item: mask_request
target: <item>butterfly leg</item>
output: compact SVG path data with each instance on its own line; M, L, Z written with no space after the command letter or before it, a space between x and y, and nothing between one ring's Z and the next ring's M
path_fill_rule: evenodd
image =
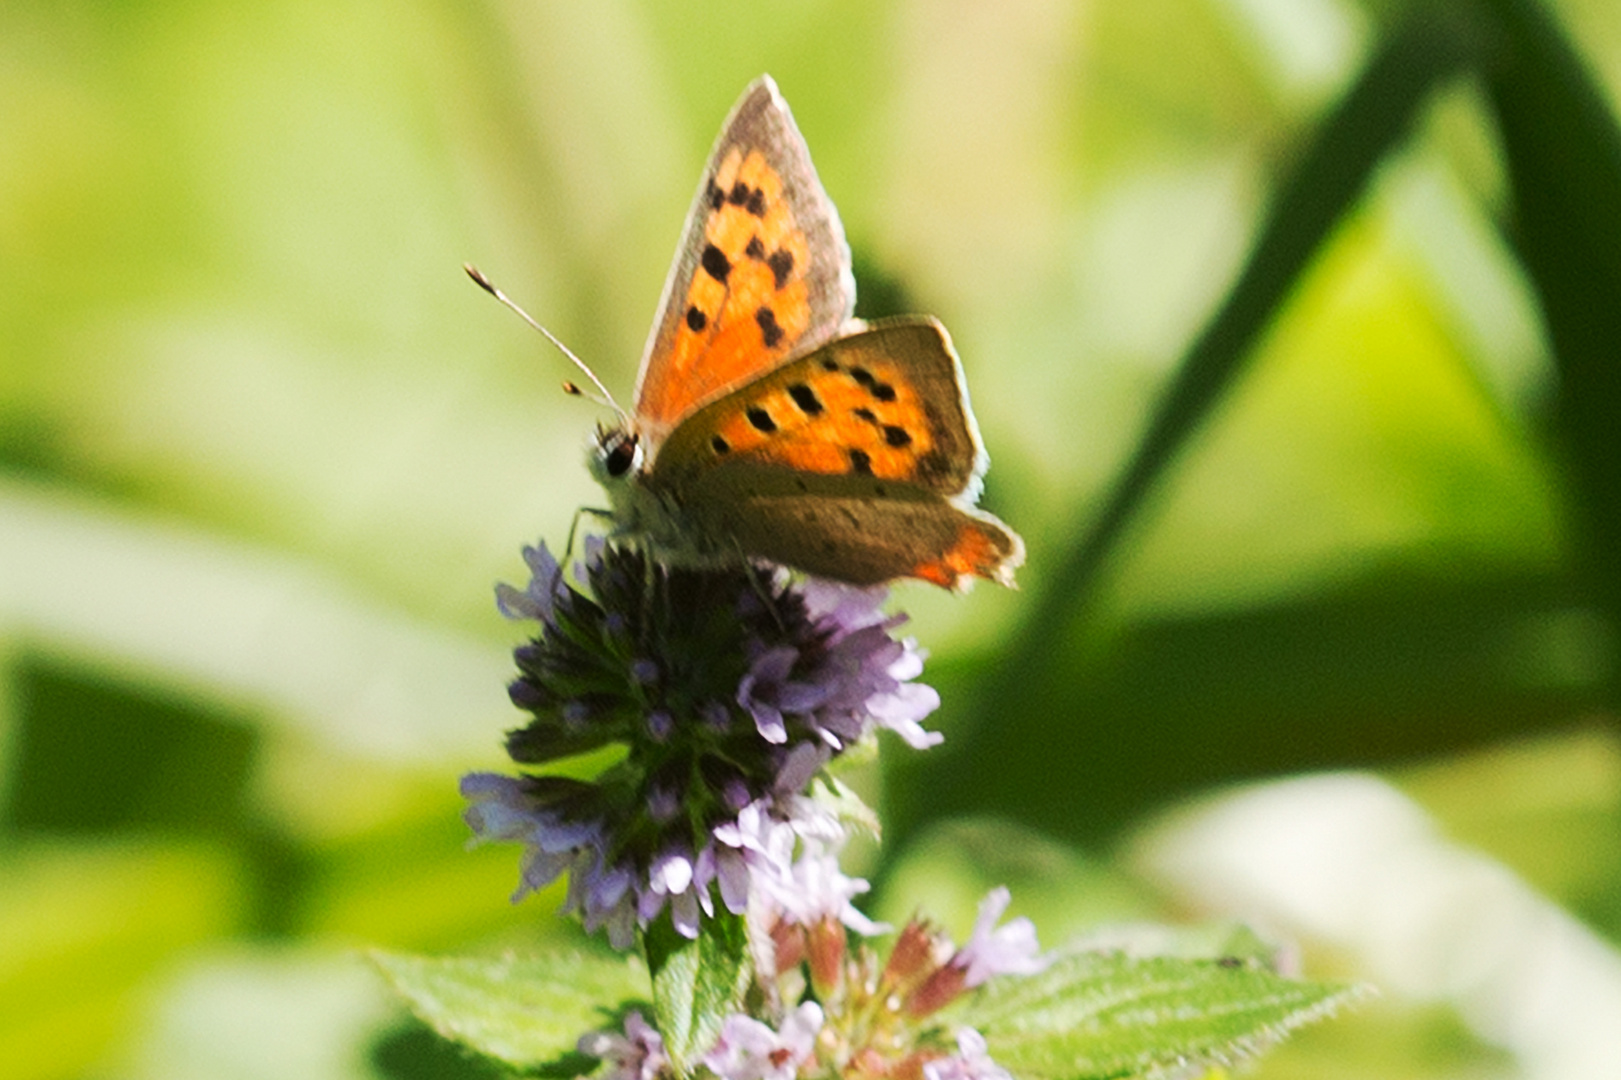
M734 538L733 543L737 560L742 566L752 589L770 614L779 631L786 631L786 624L778 608L772 586L775 584L775 572L763 569L757 562L746 555Z
M572 561L575 551L575 542L580 522L583 517L589 516L608 521L614 521L614 516L610 510L600 508L582 507L577 509L572 519L565 549L567 560Z
M644 582L644 609L650 613L655 610L654 606L658 601L658 576L655 562L646 544L641 545Z
M786 632L786 624L777 606L776 599L770 587L771 583L760 576L763 572L758 566L750 562L746 564L746 573L753 589L771 616L779 631Z

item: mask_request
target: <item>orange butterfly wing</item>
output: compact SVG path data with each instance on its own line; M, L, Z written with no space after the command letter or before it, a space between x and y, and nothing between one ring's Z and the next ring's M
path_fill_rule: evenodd
M771 77L763 76L750 85L724 125L691 208L638 375L634 411L638 429L656 443L686 415L725 392L833 338L853 313L854 292L849 253L840 221L815 172L807 147Z
M786 363L688 415L672 434L652 466L647 483L671 496L707 534L729 537L740 551L853 584L874 584L909 575L950 588L973 575L1009 584L1024 555L1020 537L993 516L973 507L987 462L967 398L958 361L944 328L933 319L913 318L881 322Z
M664 445L652 467L649 483L680 496L704 475L745 465L795 474L862 477L901 482L894 492L916 487L915 496L973 501L987 463L963 386L962 371L945 329L934 319L912 317L884 321L839 338L806 356L795 358L689 415Z

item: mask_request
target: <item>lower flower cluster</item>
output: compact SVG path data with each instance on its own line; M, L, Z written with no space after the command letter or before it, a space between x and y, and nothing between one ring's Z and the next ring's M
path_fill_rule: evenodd
M936 1015L964 993L997 976L1033 974L1045 966L1031 922L1022 918L997 926L1010 900L1006 889L996 889L984 900L972 937L960 949L923 921L908 923L883 960L864 943L850 949L846 928L829 918L806 925L781 918L769 924L772 954L754 972L762 999L776 1003L764 1017L741 1012L726 1016L715 1044L700 1060L720 1080L803 1080L836 1076L848 1080L1012 1080L990 1056L984 1039L974 1028L959 1026L946 1035ZM578 1051L604 1062L596 1080L674 1080L662 1038L639 1012L631 1012L621 1032L594 1031L580 1038Z
M477 772L462 779L468 822L480 838L524 845L517 898L568 875L567 910L579 913L588 929L604 928L615 947L629 948L637 930L666 911L680 933L693 938L718 903L740 915L755 894L806 921L830 912L858 931L872 927L849 902L866 884L840 875L835 857L846 830L823 770L833 758L884 728L919 748L939 742L920 722L939 705L935 691L916 682L924 658L913 641L892 634L904 619L881 611L884 593L819 582L788 583L784 576L748 567L708 570L671 567L647 558L642 551L596 540L570 576L544 546L524 551L532 576L524 589L501 586L497 598L506 615L539 623L538 634L514 652L519 671L509 696L533 718L507 738L508 753L518 764L556 766L572 758L605 753L614 760L588 780L553 771L515 776Z

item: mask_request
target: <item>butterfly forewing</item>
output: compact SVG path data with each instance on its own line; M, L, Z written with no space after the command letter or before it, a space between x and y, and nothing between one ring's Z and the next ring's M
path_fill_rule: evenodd
M749 87L724 126L694 200L642 364L635 397L636 420L643 433L655 443L697 406L832 338L852 314L854 293L848 249L837 214L818 180L803 139L773 81L764 76Z
M682 500L705 494L709 485L732 483L730 472L763 470L880 481L880 490L914 489L935 498L971 497L986 464L962 386L961 370L944 329L932 319L912 319L877 325L832 342L749 383L687 417L655 456L648 482Z

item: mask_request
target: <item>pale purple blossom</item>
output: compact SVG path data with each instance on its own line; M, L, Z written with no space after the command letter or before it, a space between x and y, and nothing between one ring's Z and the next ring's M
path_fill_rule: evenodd
M566 872L569 876L569 887L563 910L581 913L587 929L605 928L615 948L627 948L634 944L635 911L632 873L625 867L607 864L603 857L605 827L597 821L566 821L534 797L524 779L489 773L473 773L463 777L460 792L470 803L463 815L478 841L509 841L523 844L519 885L512 897L514 902L549 885Z
M1051 957L1041 955L1035 927L1028 918L1019 917L1000 927L996 925L1009 905L1012 896L1004 885L991 890L980 905L974 929L969 939L952 960L952 965L965 970L964 985L969 988L979 986L993 976L1008 974L1028 975L1041 971L1051 962Z
M815 637L806 643L759 649L738 689L737 702L751 715L762 738L778 745L788 740L791 720L837 751L849 746L877 727L893 730L916 748L937 744L942 737L923 729L920 721L939 706L938 694L931 688L910 681L922 673L923 654L912 639L898 640L889 635L906 617L883 614L884 590L856 588L813 579L800 589Z
M763 1022L743 1014L733 1014L724 1021L717 1045L701 1060L722 1080L793 1080L800 1066L814 1055L816 1038L822 1027L824 1016L821 1007L814 1002L805 1002L788 1013L777 1031Z
M887 932L888 926L873 921L853 905L853 899L871 888L867 880L846 876L841 872L836 850L814 840L802 842L802 854L784 870L758 874L755 879L757 894L768 923L772 918L806 927L830 918L865 936L872 937Z
M566 591L559 564L543 543L536 547L525 546L522 550L523 557L531 571L531 578L525 589L520 590L504 583L498 584L496 588L498 610L509 619L552 622L555 605Z
M596 849L603 829L594 822L567 821L536 806L526 792L523 780L492 773L472 773L463 777L459 791L470 804L463 815L478 840L514 841L524 845L519 887L512 900L545 887Z
M958 1050L956 1054L924 1063L923 1070L925 1080L1011 1080L1011 1075L989 1056L984 1038L976 1029L961 1026L956 1032Z
M609 1067L594 1076L593 1080L654 1080L669 1063L660 1034L647 1023L640 1012L632 1010L625 1018L624 1033L605 1031L590 1032L579 1039L577 1048L580 1053L603 1060Z

